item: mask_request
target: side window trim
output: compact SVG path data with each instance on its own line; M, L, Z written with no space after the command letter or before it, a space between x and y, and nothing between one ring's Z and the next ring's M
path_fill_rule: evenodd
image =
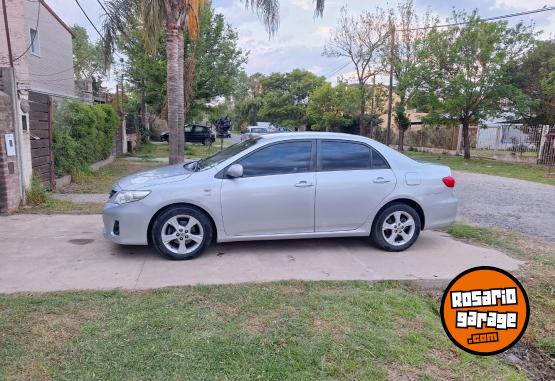
M280 141L264 145L250 152L234 161L230 164L217 173L215 177L220 178L225 178L225 172L230 166L238 163L242 160L247 159L247 158L263 149L271 147L276 145L289 143L296 142L311 142L311 149L309 170L306 172L297 172L300 173L308 173L316 171L316 141L313 139L292 139L290 140ZM280 175L278 174L270 174L266 175L250 176L244 178L271 176Z
M323 139L319 138L321 139L317 139L316 168L316 172L324 172L347 171L375 170L373 161L374 159L374 154L379 155L387 165L387 169L391 168L387 160L383 156L382 154L378 152L375 148L368 144L363 142L354 141L337 139ZM370 167L368 168L349 169L327 170L322 170L322 154L321 156L322 148L322 142L335 142L357 144L362 145L370 149Z

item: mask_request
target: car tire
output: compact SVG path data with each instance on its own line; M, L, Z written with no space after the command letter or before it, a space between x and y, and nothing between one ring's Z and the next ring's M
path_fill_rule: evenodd
M167 258L175 260L187 260L192 259L200 255L211 243L213 234L212 224L209 218L204 212L192 207L180 206L182 207L174 207L163 212L155 220L152 229L152 242L158 253Z
M213 141L209 138L205 138L203 141L203 145L206 146L211 146L212 142Z
M421 230L421 223L420 216L413 207L403 203L393 203L378 213L374 221L371 234L372 241L381 249L392 252L397 252L405 250L412 246L417 239Z

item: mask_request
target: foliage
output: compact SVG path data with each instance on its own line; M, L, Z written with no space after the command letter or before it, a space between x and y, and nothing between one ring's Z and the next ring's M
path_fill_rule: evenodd
M75 76L78 80L87 79L99 80L105 77L106 67L100 43L92 43L90 40L86 29L78 25L73 25L72 30L75 36L72 41L74 70Z
M241 66L247 61L247 55L238 45L238 34L230 25L225 22L224 16L209 7L205 7L201 14L201 26L199 38L195 41L187 35L185 41L185 58L193 57L195 68L195 75L192 81L192 115L198 114L202 110L206 108L206 104L218 97L230 97L234 91L236 85L239 81L238 77L242 72Z
M352 126L357 110L357 106L359 95L358 89L349 87L344 82L340 82L334 88L330 83L326 82L312 92L307 109L307 117L311 124L311 128L315 130L336 131L344 131L344 129Z
M47 191L42 181L38 175L34 174L31 179L31 184L30 188L26 191L26 201L28 205L38 206L43 204L47 201L48 197Z
M54 149L55 169L57 176L69 173L76 168L110 157L119 119L114 109L109 105L93 105L82 103L78 101L69 101L57 107L54 119L53 145Z
M522 62L517 65L512 73L515 86L517 86L528 96L536 101L529 109L525 109L522 115L530 124L535 125L547 124L551 125L555 124L555 41L550 40L546 41L537 41L534 47L527 53Z
M239 123L246 122L253 124L257 121L267 121L279 126L298 127L308 123L306 112L311 93L325 83L325 79L305 70L296 69L287 73L274 73L268 76L257 74L251 77L249 96L237 104Z
M426 121L439 124L444 123L452 124L461 123L463 127L463 139L466 159L470 157L470 139L468 126L471 122L499 115L506 109L507 100L511 99L518 108L528 107L531 101L520 89L513 85L509 70L531 45L533 36L531 29L520 24L510 28L505 21L493 22L483 22L475 12L469 15L462 13L454 13L452 22L465 24L442 29L432 29L422 43L422 48L418 54L418 63L413 69L411 75L419 84L414 101L429 112Z
M411 122L406 113L405 107L404 107L403 103L398 103L396 104L394 112L395 112L395 120L399 130L405 131L411 126Z

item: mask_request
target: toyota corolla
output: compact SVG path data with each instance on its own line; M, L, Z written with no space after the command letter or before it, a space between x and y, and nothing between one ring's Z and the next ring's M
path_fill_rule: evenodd
M448 167L417 162L386 146L368 138L344 134L307 132L260 135L229 147L212 156L185 164L168 166L128 176L114 185L103 214L105 236L118 244L153 245L161 255L174 259L190 259L199 255L213 242L357 236L368 237L377 246L388 251L401 251L410 247L417 239L421 230L437 228L451 224L455 219L458 202L454 191L455 181Z

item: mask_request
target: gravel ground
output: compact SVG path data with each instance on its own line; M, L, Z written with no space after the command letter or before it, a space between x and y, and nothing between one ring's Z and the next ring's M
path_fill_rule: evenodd
M513 230L551 242L555 242L555 186L502 177L465 172L454 172L457 181L456 190L460 201L458 218L461 222L472 223L487 226Z

